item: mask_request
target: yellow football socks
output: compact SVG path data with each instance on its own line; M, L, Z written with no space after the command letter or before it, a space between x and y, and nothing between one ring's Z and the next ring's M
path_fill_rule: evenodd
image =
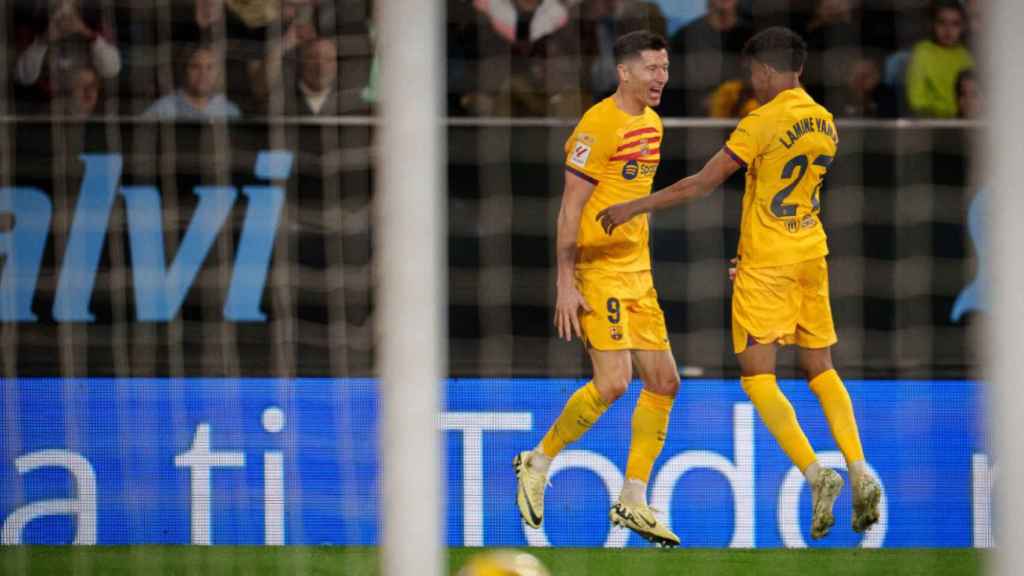
M644 389L640 394L632 416L632 436L626 471L626 478L647 482L656 459L662 450L666 437L671 409L674 401L673 397L656 394Z
M794 409L778 387L775 374L760 374L741 378L742 387L752 401L762 420L791 461L802 471L815 462L816 456L806 436L798 423Z
M601 397L594 383L590 381L574 393L567 402L562 412L543 438L541 444L542 452L549 458L553 458L569 444L579 439L598 419L607 410L608 405Z
M820 374L809 382L811 390L817 395L830 426L834 438L849 465L864 460L864 454L849 394L834 368Z

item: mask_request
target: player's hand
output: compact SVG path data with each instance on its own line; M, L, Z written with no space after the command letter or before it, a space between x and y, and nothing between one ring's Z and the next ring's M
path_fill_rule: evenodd
M728 270L729 281L734 283L737 271L738 257L735 257L729 260L731 265Z
M560 338L570 342L574 333L582 340L583 336L578 313L582 309L584 313L591 313L591 309L575 286L558 287L554 324Z
M611 235L615 228L623 224L636 215L636 213L633 209L631 203L626 202L607 207L599 212L596 217L607 234Z

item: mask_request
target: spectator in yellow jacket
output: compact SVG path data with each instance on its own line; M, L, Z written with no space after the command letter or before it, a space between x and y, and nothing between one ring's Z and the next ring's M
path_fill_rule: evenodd
M957 116L956 79L962 70L974 67L974 61L969 51L963 43L965 16L962 6L958 2L947 0L938 0L933 7L933 38L919 42L914 46L908 67L906 81L907 101L910 109L916 116L950 118Z

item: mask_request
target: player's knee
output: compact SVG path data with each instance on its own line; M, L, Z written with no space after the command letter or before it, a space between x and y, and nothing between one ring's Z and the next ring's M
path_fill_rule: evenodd
M672 374L670 373L663 376L658 379L651 388L653 392L663 396L675 397L677 395L680 384L680 379L678 374Z
M630 379L628 375L615 375L603 378L599 381L595 379L595 384L598 388L603 400L609 404L613 403L627 391Z
M673 373L670 377L670 383L669 394L674 397L678 393L681 383L680 377L677 373Z
M621 378L614 378L609 388L612 402L624 395L628 388L629 384L629 377L625 377Z
M827 371L833 369L833 366L830 355L824 354L812 354L803 356L801 362L801 366L805 373L808 381Z

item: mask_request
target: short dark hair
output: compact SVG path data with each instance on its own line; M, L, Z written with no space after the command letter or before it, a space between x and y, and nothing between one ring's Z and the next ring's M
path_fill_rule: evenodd
M615 42L613 51L616 64L621 63L628 58L639 56L642 51L649 50L660 50L668 48L668 44L664 37L658 34L645 30L637 30L620 36Z
M788 72L797 72L801 70L805 62L807 54L807 45L798 34L786 27L770 27L759 32L748 40L743 49L743 57L748 60L754 60L766 64L779 71Z

